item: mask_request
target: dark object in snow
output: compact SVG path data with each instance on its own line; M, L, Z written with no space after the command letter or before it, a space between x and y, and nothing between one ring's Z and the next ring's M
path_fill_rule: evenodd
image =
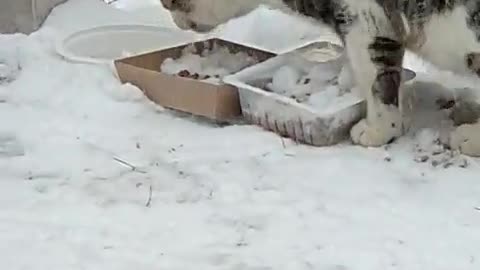
M467 168L469 165L468 161L465 159L463 159L461 164L458 166L461 168Z
M437 98L436 103L439 108L443 110L453 108L451 107L455 106L455 100L438 99Z
M425 155L415 158L415 161L419 163L424 163L428 161L429 160L429 156L428 155Z
M480 105L474 101L460 100L461 101L457 101L455 105L452 109L450 116L456 126L458 126L464 124L472 124L476 122L479 118L480 116Z
M188 77L190 76L190 72L187 70L184 70L180 71L177 75L181 77Z
M152 184L151 186L150 184L148 198L146 203L145 205L147 208L151 207L152 200L153 190Z
M181 70L181 71L177 73L177 76L181 77L194 79L197 80L206 80L212 77L211 75L200 75L200 74L196 72L192 74L189 70ZM214 75L213 77L217 78L221 77L219 75Z
M13 82L16 78L21 69L19 65L16 63L7 63L7 61L2 61L0 58L0 85L7 84ZM11 62L13 61L8 61Z

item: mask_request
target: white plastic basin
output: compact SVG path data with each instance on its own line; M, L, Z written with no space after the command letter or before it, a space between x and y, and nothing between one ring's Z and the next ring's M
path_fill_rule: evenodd
M137 54L178 45L196 40L198 36L191 33L178 30L155 26L145 25L112 25L110 26L101 26L76 32L59 41L56 49L59 54L68 60L76 62L103 64L108 64L117 59L125 57L131 54Z

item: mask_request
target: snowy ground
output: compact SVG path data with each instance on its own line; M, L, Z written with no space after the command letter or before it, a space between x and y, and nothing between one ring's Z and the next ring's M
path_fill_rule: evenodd
M32 35L0 35L0 57L18 60L22 69L13 83L0 85L0 259L2 269L17 270L23 269L180 270L193 269L260 270L274 269L369 270L404 269L413 270L480 269L480 188L478 160L454 155L460 162L454 165L432 165L433 154L425 163L417 162L416 146L434 152L435 129L424 129L398 141L389 148L366 149L346 143L335 147L315 148L295 144L252 126L215 127L186 117L180 118L147 101L135 88L121 85L107 68L63 62L53 51L53 41L61 32L108 22L107 13L86 16L79 7L86 7L95 0L73 0L56 10L43 29ZM281 26L274 31L271 14L265 13L265 25L257 31L236 28L240 23L233 22L225 33L264 45L285 44L286 40L276 41L282 34ZM152 10L161 8L138 5L139 1L130 1L151 13L131 13L153 21ZM452 79L443 74L423 76L452 83ZM412 59L417 71L425 67ZM427 92L433 87L423 82L422 88ZM168 23L168 17L162 17L158 23ZM136 166L134 171L120 161ZM468 168L462 168L463 160L467 160Z

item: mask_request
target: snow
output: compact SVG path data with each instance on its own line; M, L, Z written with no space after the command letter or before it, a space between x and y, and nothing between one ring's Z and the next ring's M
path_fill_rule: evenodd
M317 148L299 145L253 126L239 125L220 127L166 110L151 103L133 86L120 84L108 67L67 63L56 55L53 48L54 41L65 33L97 24L106 24L115 9L97 8L96 0L71 0L57 9L44 27L32 35L0 35L1 58L20 65L21 69L12 82L0 84L0 256L3 269L100 269L104 270L203 269L259 270L276 269L374 270L397 269L478 269L480 265L480 188L478 159L455 155L468 161L469 166L434 166L429 162L415 162L418 145L426 151L436 151L431 142L442 135L437 130L443 125L444 113L422 107L412 132L388 147L368 149L346 143L333 147ZM240 29L235 21L222 29L231 37L281 49L300 42L296 33L286 37L286 30L297 26L290 21L284 23L266 10L264 21L258 12L253 21ZM415 94L428 96L435 89L467 86L475 83L438 70L409 55L407 65L418 72ZM133 21L138 14L133 10L128 18Z
M301 78L301 74L299 70L289 65L286 65L281 67L273 74L272 79L271 85L268 85L270 89L277 93L287 95L294 91L296 86L298 81L299 82Z
M358 98L347 89L342 90L338 84L338 79L342 66L337 63L337 61L315 63L314 65L308 65L302 61L292 61L292 63L280 66L272 75L271 82L267 84L266 89L285 96L290 97L301 103L305 103L313 107L319 112L330 112L335 111L335 108L341 109L358 102Z
M19 64L17 58L15 57L17 52L14 49L6 47L4 48L0 48L0 85L11 82L11 81L15 80L20 70Z
M306 103L316 108L329 112L334 112L336 108L343 108L347 107L351 104L355 104L358 99L358 97L349 92L342 92L338 86L328 85L324 91L318 92L311 95Z
M296 52L280 55L262 63L246 68L240 72L226 78L228 82L240 88L240 95L242 99L242 106L246 107L253 117L265 123L269 122L273 125L291 125L295 122L297 127L290 127L297 130L290 133L297 135L317 138L316 144L325 144L327 138L337 138L346 135L337 133L339 129L345 130L347 126L361 117L361 105L363 101L356 88L346 88L345 86L351 85L349 69L344 67L342 57L325 62L309 61L304 58L302 53ZM299 122L303 123L301 128Z
M182 73L188 73L184 75L196 75L201 80L206 80L211 82L220 83L220 79L227 75L232 74L241 70L258 62L255 58L246 53L241 51L233 53L225 46L220 46L216 42L210 50L204 50L200 52L192 45L187 46L180 52L180 56L176 59L168 58L163 61L160 67L160 71L172 75L182 75Z

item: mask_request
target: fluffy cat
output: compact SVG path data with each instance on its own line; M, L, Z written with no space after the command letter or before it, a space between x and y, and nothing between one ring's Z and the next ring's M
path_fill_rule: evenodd
M404 134L407 127L402 112L399 96L403 58L406 49L410 50L439 67L461 74L475 74L480 77L480 0L161 0L164 7L170 11L175 22L181 28L202 32L207 31L234 18L242 16L257 8L261 4L309 17L330 26L339 36L343 42L356 85L360 88L367 102L367 117L352 127L350 134L353 142L365 146L381 146ZM459 125L451 135L450 140L451 147L471 156L480 156L480 123L475 121Z

